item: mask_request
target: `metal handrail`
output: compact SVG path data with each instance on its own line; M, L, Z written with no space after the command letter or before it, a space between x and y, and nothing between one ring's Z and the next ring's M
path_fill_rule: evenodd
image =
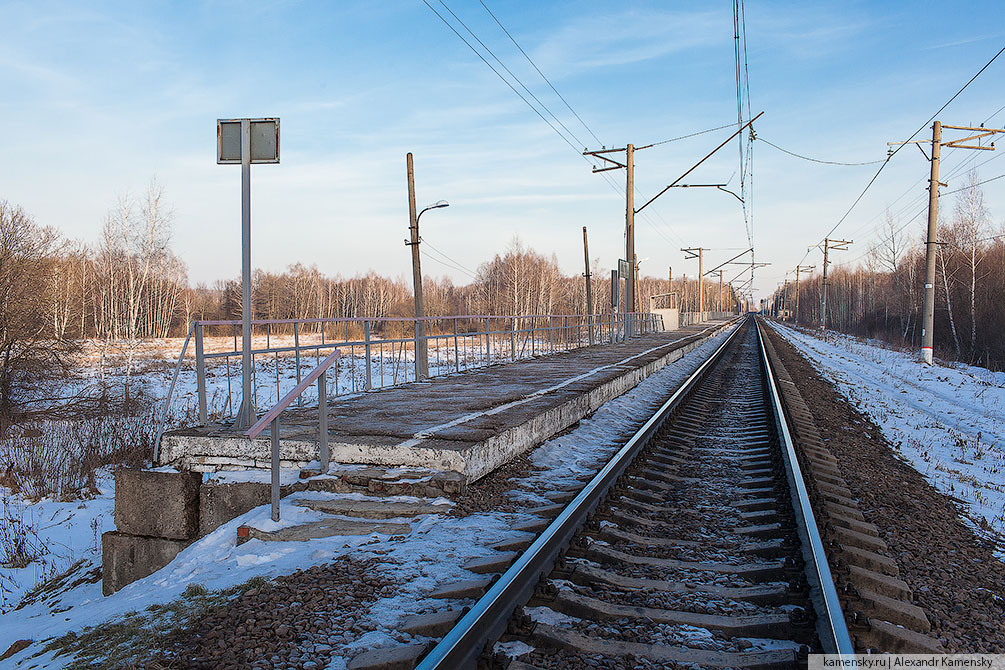
M533 543L420 662L415 670L453 670L475 667L487 639L496 640L504 630L515 608L527 600L541 577L549 572L558 555L568 544L587 517L603 500L614 484L667 418L687 397L719 358L742 328L738 327L721 344L590 481Z
M156 464L159 459L159 452L161 440L169 418L170 405L175 387L180 373L181 365L185 356L189 342L196 327L196 322L193 322L190 327L185 339L181 352L179 356L165 400L160 421L153 445L153 463Z
M799 521L796 525L801 542L804 559L813 569L807 571L811 587L811 597L818 615L818 634L826 654L854 654L855 650L848 631L831 571L827 559L827 554L821 539L805 483L787 424L779 392L764 345L764 337L760 321L755 319L762 363L775 419L792 500Z
M653 332L661 328L662 316L651 314L607 312L593 315L463 315L422 317L421 321L454 323L453 329L414 337L405 334L408 323L417 323L417 319L394 317L343 317L324 319L297 319L253 320L252 325L269 327L265 334L268 343L272 326L292 325L294 345L252 348L253 357L267 354L276 356L276 397L280 390L278 361L280 354L296 356L296 382L301 380L301 354L306 353L320 357L325 351L341 347L344 352L349 347L353 365L350 377L353 392L371 390L376 386L392 386L428 376L429 370L412 370L407 361L408 347L433 344L437 352L437 369L432 376L452 373L506 359L510 360L605 342L619 342L630 336ZM233 334L235 348L224 351L204 351L205 328L217 326L230 326L236 329L240 320L205 320L193 322L174 372L174 380L178 378L190 337L195 339L195 362L199 425L207 425L209 418L207 390L207 360L223 360L227 365L227 407L234 407L230 382L230 359L240 357L237 332ZM356 324L362 327L363 338L346 336L344 340L325 340L324 324ZM402 336L385 339L371 333L371 325L402 324ZM322 324L321 342L301 342L301 324ZM166 428L175 382L165 403L155 446L155 463L161 438ZM391 347L390 363L394 372L389 384L384 381L385 347ZM375 384L371 351L376 346L381 382ZM492 320L508 322L509 328L492 329ZM466 321L475 326L474 330L462 331L459 327ZM355 356L357 346L366 354L362 357ZM357 377L356 364L363 368L361 377ZM626 321L633 324L627 334ZM340 394L337 377L335 393ZM397 381L400 363L401 382ZM466 357L462 366L461 353Z
M272 517L275 522L280 518L279 506L280 490L279 425L279 417L282 411L289 407L316 380L318 388L319 433L321 473L327 473L330 465L330 454L328 440L328 410L325 372L341 357L337 348L332 354L327 357L299 383L257 421L244 435L250 439L254 439L266 428L271 426L271 483Z

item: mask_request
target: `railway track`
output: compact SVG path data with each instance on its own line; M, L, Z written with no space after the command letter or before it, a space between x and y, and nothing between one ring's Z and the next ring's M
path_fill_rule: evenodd
M575 667L628 668L725 667L762 668L798 667L810 652L849 653L853 650L756 325L749 318L617 453L420 662L420 670L506 666L506 656L498 651L525 652L509 665L510 670Z

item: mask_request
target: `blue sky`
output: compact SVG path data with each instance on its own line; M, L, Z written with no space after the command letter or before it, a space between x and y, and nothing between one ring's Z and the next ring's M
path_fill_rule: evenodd
M414 152L419 206L444 198L452 205L423 216L424 272L466 283L478 265L504 250L515 236L542 253L555 253L566 273L582 272L581 226L589 228L591 255L610 268L623 253L624 175L612 171L613 187L501 82L420 0L345 2L1 2L0 113L6 131L0 139L0 195L73 238L93 242L118 194L142 192L155 176L175 210L173 249L186 261L193 283L235 277L240 269L240 169L214 163L216 118L278 116L282 121L282 163L253 168L254 266L278 271L293 263L316 264L324 273L409 275L405 153ZM750 95L758 136L794 152L828 160L854 162L883 159L888 141L906 139L1005 44L1000 2L923 3L915 2L748 2L746 6ZM605 146L643 145L736 121L731 3L485 1ZM753 236L759 259L773 264L759 271L754 295L768 292L842 216L877 168L823 166L790 157L761 142L754 142ZM712 189L672 189L637 220L637 251L645 275L696 274L696 261L684 261L680 246L709 246L708 263L726 259L747 243L740 203ZM898 154L835 235L856 239L845 260L860 257L887 207L904 223L923 209L928 165L916 148ZM597 149L597 142L550 90L476 0L450 0L447 4L586 146ZM638 152L636 163L637 196L647 200L730 134L724 130ZM939 116L943 123L1005 125L1004 55ZM1005 173L999 152L945 152L943 173L954 188L962 185L963 160L979 163L982 179ZM691 182L738 182L736 145L724 149L692 176ZM984 187L996 226L1002 224L1005 178ZM465 267L457 271L435 261L437 250ZM924 215L904 230L917 237L924 228Z

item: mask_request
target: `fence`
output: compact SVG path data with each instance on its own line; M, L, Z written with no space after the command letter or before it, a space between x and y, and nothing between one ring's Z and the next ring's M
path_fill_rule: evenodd
M268 406L280 399L283 387L299 384L305 364L309 370L317 366L326 353L339 349L342 358L326 373L332 376L328 389L330 395L345 395L394 386L424 378L460 372L482 366L568 350L592 344L623 341L626 335L625 323L630 324L631 337L663 330L662 317L652 314L607 313L593 315L466 316L411 318L352 318L268 320L252 320L252 382L254 407ZM211 415L219 419L231 418L240 407L241 371L241 321L194 321L178 359L163 411L161 432L167 422L174 389L185 362L190 339L194 339L196 384L199 425L206 425ZM297 401L298 405L317 400L305 392ZM416 347L426 350L428 356L415 358Z

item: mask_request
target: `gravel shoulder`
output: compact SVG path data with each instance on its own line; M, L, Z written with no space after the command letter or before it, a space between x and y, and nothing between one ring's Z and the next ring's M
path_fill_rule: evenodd
M768 334L792 378L800 380L799 390L812 413L817 427L827 444L868 520L878 526L898 563L902 577L913 590L916 604L925 610L932 624L932 635L940 639L948 652L956 653L1005 653L1005 565L994 555L994 544L976 535L961 517L957 503L928 484L918 472L901 458L883 436L879 428L841 396L829 380L821 376L793 346L769 329Z

